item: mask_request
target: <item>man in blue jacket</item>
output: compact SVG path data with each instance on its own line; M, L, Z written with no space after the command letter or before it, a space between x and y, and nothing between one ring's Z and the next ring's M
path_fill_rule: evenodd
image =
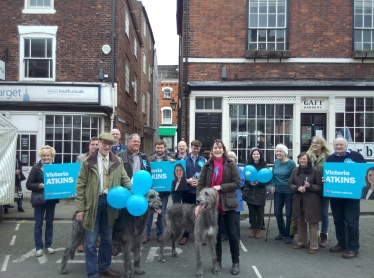
M196 140L191 142L191 152L185 157L186 165L187 189L187 191L183 192L182 197L182 203L195 204L196 202L196 188L198 184L198 178L200 174L202 168L206 161L206 158L200 155L200 150L202 145L200 141ZM183 245L187 243L189 236L189 232L185 231L181 240L178 244Z

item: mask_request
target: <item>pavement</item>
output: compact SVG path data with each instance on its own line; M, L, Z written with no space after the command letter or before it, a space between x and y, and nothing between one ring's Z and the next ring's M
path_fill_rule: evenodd
M31 205L29 197L25 197L23 201L23 207L26 212L18 212L16 203L12 203L16 207L8 209L9 213L4 215L3 208L0 213L0 221L5 220L34 220L34 210ZM60 202L56 205L55 216L55 220L71 220L75 212L75 199L61 199ZM361 205L361 215L374 215L374 200L361 200L360 207ZM270 208L271 201L267 199L265 209L265 216L269 216ZM241 219L248 218L248 209L245 203L244 206L244 211L241 212ZM271 210L271 216L274 216L273 210L275 205L272 205ZM168 206L172 204L171 196L168 202ZM329 208L330 216L332 211Z

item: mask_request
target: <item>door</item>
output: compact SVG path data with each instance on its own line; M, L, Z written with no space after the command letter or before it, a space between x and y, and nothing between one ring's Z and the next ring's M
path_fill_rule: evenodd
M322 136L326 139L326 113L320 113L316 114L308 113L302 113L301 116L301 145L300 152L307 152L311 144L312 137L317 136Z
M196 113L195 134L196 138L190 138L191 141L195 139L201 141L202 145L200 153L204 155L209 157L209 153L211 149L212 144L215 139L221 139L222 113Z

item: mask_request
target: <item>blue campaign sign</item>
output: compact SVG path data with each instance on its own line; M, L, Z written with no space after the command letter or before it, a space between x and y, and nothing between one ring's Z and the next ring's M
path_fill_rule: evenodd
M67 163L63 164L51 164L43 166L44 178L44 192L46 200L51 199L60 199L64 198L75 197L75 188L78 175L80 169L81 163Z
M150 162L152 173L153 184L152 187L155 191L159 192L172 191L183 191L187 190L186 167L185 160L178 160L174 162L165 161L159 162Z
M346 198L355 199L371 199L370 197L374 198L374 194L367 196L368 188L374 188L374 164L366 163L354 163L350 162L342 163L330 163L326 162L324 165L324 173L323 177L325 181L323 188L323 196L328 197Z

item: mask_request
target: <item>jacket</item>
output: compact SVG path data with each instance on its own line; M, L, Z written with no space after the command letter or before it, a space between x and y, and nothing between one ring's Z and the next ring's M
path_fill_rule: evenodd
M133 175L133 157L131 152L127 149L126 150L117 154L117 156L121 158L122 159L124 168L129 178L131 179ZM147 157L145 153L138 152L138 154L137 154L140 158L140 168L141 170L145 170L152 174L150 165Z
M254 186L250 184L250 182L246 180L245 182L245 186L243 190L243 200L247 202L247 204L255 205L260 206L265 206L266 200L266 186L271 183L258 183L258 184ZM257 164L246 164L249 165L253 165L258 171L263 168L258 167ZM262 167L265 168L267 167Z
M164 192L159 192L159 197L162 198L162 197L170 195L171 191L166 191ZM169 156L165 153L163 157L162 161L169 161L173 159L173 158ZM148 158L149 162L157 162L156 157L156 155L152 155L149 159Z
M39 188L39 186L42 182L44 185L44 180L43 165L41 159L37 164L33 166L30 172L26 183L26 187L27 189L32 191L31 197L32 196L38 194L44 194L44 186L43 188ZM59 199L54 199L50 200L47 200L47 202L52 203L59 203Z
M370 186L366 186L362 188L361 200L362 199L366 199L366 196L370 188ZM368 199L369 200L374 200L374 190L370 195Z
M99 194L99 187L100 181L98 173L97 157L98 151L98 149L84 161L82 163L76 184L76 212L84 211L85 213L82 225L85 229L93 232L97 213ZM109 154L109 167L108 171L109 179L109 189L119 185L130 189L130 179L126 173L125 169L122 166L122 159L116 156L111 151ZM108 204L108 212L109 226L114 225L115 221L119 216L120 210L112 207Z
M224 211L237 210L239 207L237 195L236 190L240 188L241 183L239 173L236 164L232 161L224 157L223 162L223 173L221 187L221 196L222 210ZM212 184L212 181L214 169L214 162L212 158L204 164L199 176L198 185L196 191L197 196L205 188L210 188Z
M16 160L16 170L20 170L19 174L17 175L16 173L15 178L15 187L19 187L17 188L19 189L15 188L15 192L17 192L17 190L22 191L21 184L22 181L26 180L26 178L23 173L22 170L22 166L21 162L17 157ZM18 164L18 168L17 166Z
M289 189L294 193L293 197L292 212L292 216L295 220L300 221L300 212L301 210L305 211L305 222L317 222L321 221L321 208L319 192L322 190L322 177L319 171L314 167L310 166L310 167L306 169L302 169L298 167L294 169L289 180ZM304 193L299 192L298 188L303 185L307 177L310 184L310 187L306 189Z
M184 159L186 162L186 178L189 179L193 177L196 173L200 173L202 170L203 165L207 162L206 158L202 156L199 154L195 163L194 162L191 156L191 153L189 153ZM196 194L196 188L192 186L189 184L187 184L187 191L185 192L192 194Z
M245 185L245 179L243 170L237 165L236 164L239 173L240 179L240 186L241 188L236 190L239 206L240 207L236 210L237 212L244 211L243 200L242 194L242 190Z

